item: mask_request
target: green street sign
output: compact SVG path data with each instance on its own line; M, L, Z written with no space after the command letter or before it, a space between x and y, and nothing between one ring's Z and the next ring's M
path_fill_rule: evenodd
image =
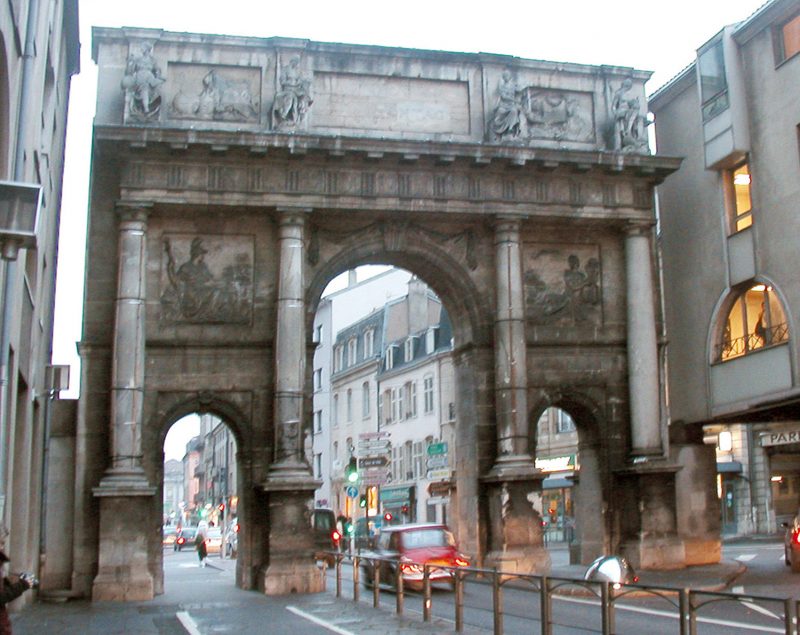
M440 442L438 443L434 443L429 445L427 449L427 454L432 456L434 455L447 454L447 450L448 450L446 442Z

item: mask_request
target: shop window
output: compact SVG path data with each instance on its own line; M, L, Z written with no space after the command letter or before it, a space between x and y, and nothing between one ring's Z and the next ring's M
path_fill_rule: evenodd
M752 225L751 176L748 163L745 162L733 170L726 172L726 195L728 200L727 205L730 211L731 234L744 230Z
M789 59L800 53L800 14L798 14L782 24L778 27L775 34L776 52L777 62L779 63Z
M721 339L716 350L716 361L725 361L745 355L765 347L788 341L788 328L783 308L777 295L772 287L762 284L757 284L742 292L737 296L726 315L722 328Z

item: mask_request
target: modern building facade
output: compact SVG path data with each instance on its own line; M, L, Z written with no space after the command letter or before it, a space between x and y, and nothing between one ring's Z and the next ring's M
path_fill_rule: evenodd
M68 582L72 565L55 555L71 547L72 528L44 524L45 495L48 487L57 506L64 489L72 489L72 469L61 470L60 459L71 446L63 435L69 436L70 417L61 418L52 399L64 383L52 381L57 375L47 369L51 362L55 281L67 114L71 76L79 71L78 0L18 0L0 5L0 204L2 252L0 263L0 540L12 561L12 570L36 571L41 577L43 591ZM21 207L14 202L21 187L38 193L38 226L30 225L29 238L17 252L5 238ZM34 195L27 217L34 219L37 201ZM52 444L47 443L51 424L54 432ZM33 594L26 594L19 602L32 601Z
M717 480L724 532L732 533L773 532L781 517L794 514L800 502L800 345L798 341L800 293L796 236L800 230L800 1L772 0L743 22L724 27L698 49L696 61L650 97L659 152L685 157L681 169L658 188L666 322L668 335L669 392L673 438L700 438L717 446Z

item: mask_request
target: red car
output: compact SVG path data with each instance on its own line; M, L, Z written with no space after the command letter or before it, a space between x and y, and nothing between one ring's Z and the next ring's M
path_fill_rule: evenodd
M459 552L454 536L447 526L439 524L409 524L382 528L375 550L361 555L389 558L390 562L380 562L380 584L394 585L397 567L400 567L404 587L421 591L423 584L424 564L451 567L469 567L469 560ZM454 587L454 578L451 571L433 566L430 570L430 579L432 583L445 582ZM362 573L364 584L373 585L373 566L368 562L362 560Z
M784 548L785 562L786 566L790 566L793 573L800 573L800 511L794 518L792 523L782 523L781 525L785 530Z

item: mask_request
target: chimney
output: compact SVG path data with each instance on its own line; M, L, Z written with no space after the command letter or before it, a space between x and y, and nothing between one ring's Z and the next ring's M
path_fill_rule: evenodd
M348 282L347 286L350 287L355 286L357 283L357 276L355 268L350 270L348 270Z

